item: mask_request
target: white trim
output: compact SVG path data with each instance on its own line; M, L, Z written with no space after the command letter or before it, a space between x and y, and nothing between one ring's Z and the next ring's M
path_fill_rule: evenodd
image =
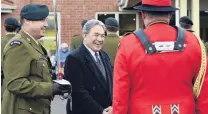
M117 13L116 15L115 13L115 18L118 22L119 24L119 13ZM117 35L119 35L119 29L117 32Z
M121 8L126 8L128 5L129 0L126 0L125 5Z
M1 5L1 10L5 9L8 10L13 10L18 8L15 6L3 5L2 7Z
M187 15L190 19L191 17L191 10L187 10Z
M178 28L179 27L179 23L180 15L180 11L179 11L180 9L180 6L179 8L180 3L180 2L181 1L177 0L175 2L175 7L179 9L179 10L177 10L175 12L175 24Z
M98 19L97 15L100 14L116 14L118 12L96 12L95 14L95 18Z
M99 14L138 14L138 11L129 11L128 9L128 12L97 12L95 13L95 17Z
M4 5L2 6L1 7L1 13L12 13L12 9L13 10L18 8L16 6L12 6L6 5L7 6Z
M124 8L128 5L128 1L130 0L119 0L118 3L118 4L120 8Z
M120 7L122 9L127 7L128 5L129 0L126 0L125 1L126 2L123 2L125 0L123 0L120 0L122 1L122 3L125 3L123 4L120 4L119 8Z
M137 12L138 14L139 11L135 9L130 9L132 10L127 9L123 9L120 7L119 6L119 11L126 12L130 12L128 11L133 12Z
M43 37L39 40L56 40L55 37L49 37L45 36L47 37Z
M61 44L61 16L60 12L57 12L57 19L58 23L57 21L58 25L58 33L59 43L59 47ZM44 36L46 37L42 37L40 40L44 41L45 40L54 40L55 41L56 40L55 36ZM54 13L55 12L49 12L49 16L52 15L53 17ZM55 19L55 18L54 17L54 19Z
M98 20L98 16L96 15L101 14L114 14L116 19L116 12L96 12L95 15L95 19Z
M130 5L134 5L133 6L142 1L143 0L137 0L137 3L133 4L129 5L131 4L127 4L131 2L131 0L117 0L119 1L118 4L119 11L133 11L131 10L135 11L134 10L138 12L139 11L135 9L127 10L129 9L126 10L125 8L133 7Z
M12 13L12 10L10 9L1 9L1 13Z
M136 14L136 23L135 27L136 25L136 30L140 29L139 28L139 18L138 11L130 11L126 12L96 12L95 15L95 19L98 19L98 14L114 14L115 15L115 19L119 22L119 14ZM119 32L118 33L119 35Z
M137 12L136 17L136 30L138 30L140 25L139 24L139 14Z
M58 23L57 21L58 25L58 33L59 43L59 47L61 44L61 16L60 12L57 12L57 19ZM54 12L49 12L49 16L50 15L54 14ZM55 36L54 37L55 39Z
M119 5L118 9L119 11L123 11L123 10Z

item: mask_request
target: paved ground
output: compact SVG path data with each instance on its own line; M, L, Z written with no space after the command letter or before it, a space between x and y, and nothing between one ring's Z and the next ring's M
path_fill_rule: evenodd
M66 114L66 104L67 100L62 100L61 101L60 96L56 96L52 102L51 105L51 114Z

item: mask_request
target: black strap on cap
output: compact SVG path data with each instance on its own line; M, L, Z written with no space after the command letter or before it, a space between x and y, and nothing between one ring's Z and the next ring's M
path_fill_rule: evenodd
M138 30L134 32L134 33L141 42L145 49L146 49L147 53L148 54L152 54L156 52L157 51L154 45L152 45L152 44L147 37L143 31L144 30Z

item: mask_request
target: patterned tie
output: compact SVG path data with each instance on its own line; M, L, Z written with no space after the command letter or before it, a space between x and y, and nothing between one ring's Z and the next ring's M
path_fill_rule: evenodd
M104 66L102 62L99 58L98 55L99 57L98 53L95 53L96 60L96 64L103 75L103 76L105 79L106 81L106 74Z

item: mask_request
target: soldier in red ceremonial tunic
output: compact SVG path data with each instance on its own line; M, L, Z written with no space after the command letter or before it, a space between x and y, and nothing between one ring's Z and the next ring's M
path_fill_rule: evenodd
M171 0L142 0L142 5L134 7L136 9L141 10L141 15L146 28L142 30L137 31L132 34L126 36L120 40L120 44L118 48L117 54L114 66L113 99L113 114L208 114L208 78L206 74L204 77L202 84L201 92L198 98L194 97L193 87L200 69L202 57L200 43L196 36L192 32L187 32L180 28L168 25L172 14L172 12L178 9L171 7Z

